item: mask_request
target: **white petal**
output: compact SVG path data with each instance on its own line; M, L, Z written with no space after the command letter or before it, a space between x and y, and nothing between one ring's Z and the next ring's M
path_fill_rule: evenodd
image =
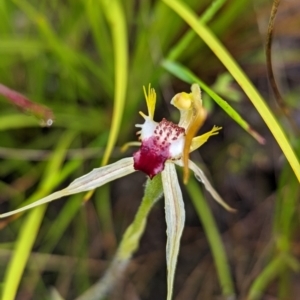
M165 202L165 212L167 227L167 245L166 249L167 267L168 272L167 276L168 288L168 293L167 300L172 299L173 285L177 260L180 244L180 240L184 226L185 220L185 212L183 199L176 172L175 165L170 162L166 162L164 171L162 173L162 179L164 192Z
M189 167L194 173L197 180L203 183L206 189L212 196L216 202L217 202L227 210L233 212L237 211L236 210L232 208L227 204L225 202L213 187L203 172L195 163L190 160L189 161ZM182 160L177 160L175 163L180 166L183 166L183 164Z
M49 195L28 205L7 213L1 214L0 218L8 217L9 216L29 209L52 201L60 198L67 195L75 194L81 192L88 191L98 187L116 179L122 177L135 171L133 167L133 157L122 159L112 164L99 168L93 170L89 173L83 176L78 178L74 181L66 188Z

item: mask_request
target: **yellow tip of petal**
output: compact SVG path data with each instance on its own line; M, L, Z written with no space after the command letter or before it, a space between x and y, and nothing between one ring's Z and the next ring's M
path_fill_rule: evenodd
M190 148L190 152L191 152L197 149L205 143L211 136L216 135L217 135L222 128L223 127L214 126L211 131L208 132L200 136L194 137L192 140L192 142Z

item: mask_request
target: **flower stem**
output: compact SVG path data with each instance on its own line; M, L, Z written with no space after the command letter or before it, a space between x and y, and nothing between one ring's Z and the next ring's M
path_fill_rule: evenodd
M103 278L102 278L93 286L82 295L75 300L96 300L104 298L120 280L130 262L132 256L138 247L138 246L146 225L147 218L153 206L161 197L163 193L162 190L162 186L161 175L159 174L152 179L147 181L144 196L141 204L131 225L129 226L124 234L117 252L109 268Z

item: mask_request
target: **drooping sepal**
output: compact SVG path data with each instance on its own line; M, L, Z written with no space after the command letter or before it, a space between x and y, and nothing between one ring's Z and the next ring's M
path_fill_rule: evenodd
M174 163L168 162L167 161L165 169L162 173L162 181L164 190L165 202L165 214L167 226L167 244L166 248L167 270L167 300L171 300L173 291L174 280L178 256L180 245L180 241L184 226L185 220L185 212L183 199Z

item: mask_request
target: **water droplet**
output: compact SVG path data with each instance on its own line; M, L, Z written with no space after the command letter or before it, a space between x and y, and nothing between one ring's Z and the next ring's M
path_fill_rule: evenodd
M47 120L43 119L41 120L40 125L43 127L48 127L52 126L52 125L54 122L54 120L50 118L49 119L45 119Z
M53 119L48 119L46 122L46 126L48 126L48 127L52 126L53 122L54 122Z

